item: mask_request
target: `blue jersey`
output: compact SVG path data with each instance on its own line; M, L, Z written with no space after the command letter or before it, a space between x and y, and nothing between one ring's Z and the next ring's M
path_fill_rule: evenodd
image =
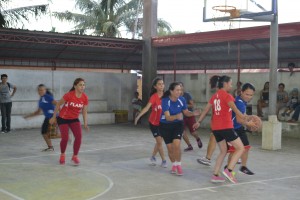
M54 99L53 96L49 95L50 94L45 94L45 95L41 97L38 103L40 109L42 109L43 113L46 118L51 118L53 115L55 107L52 103Z
M235 99L235 104L239 111L244 114L246 113L247 102L246 102L243 100L242 99L240 96L237 96ZM233 121L234 129L238 129L242 127L242 124L238 123L236 117L236 115L233 111L232 113L232 117Z
M160 121L162 123L170 123L182 121L177 119L173 121L167 121L165 117L164 112L169 111L170 115L175 115L181 113L182 111L187 109L187 106L186 101L184 97L180 96L175 102L173 101L168 97L162 99L162 113Z

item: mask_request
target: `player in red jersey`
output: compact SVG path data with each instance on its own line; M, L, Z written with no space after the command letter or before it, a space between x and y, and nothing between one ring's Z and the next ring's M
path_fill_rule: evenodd
M161 166L165 168L167 167L167 165L163 150L162 142L163 142L162 138L160 134L159 129L160 118L162 113L161 100L164 90L164 83L162 79L160 78L155 78L152 83L152 85L150 95L151 96L149 101L136 118L135 121L135 126L141 117L152 107L151 112L149 118L149 126L152 133L156 141L151 158L150 159L152 165L156 165L156 160L155 155L156 155L158 151L160 155L162 160Z
M219 171L227 153L227 142L234 146L236 150L233 155L226 169L224 169L223 174L225 177L233 183L238 183L234 176L232 172L238 160L244 152L244 146L242 142L233 128L232 117L232 110L236 113L236 117L240 119L240 121L245 121L246 116L239 111L235 105L233 96L228 93L232 87L232 81L230 77L226 76L222 76L214 79L219 89L211 98L209 102L200 116L199 120L194 124L194 128L198 128L208 112L212 108L211 128L216 139L218 145L220 149L220 152L217 158L215 166L213 175L211 179L212 182L223 182L226 180L219 176Z
M80 162L77 155L78 155L81 144L82 132L81 125L79 119L79 115L82 109L83 118L84 122L84 127L88 132L87 119L88 97L84 92L85 86L85 82L83 78L78 78L74 81L73 86L69 92L65 94L61 100L57 103L54 111L53 116L50 120L51 125L57 120L61 134L61 140L60 144L61 152L60 161L59 159L60 164L65 164L65 152L67 147L69 127L73 133L75 139L73 147L73 155L71 161L77 166ZM58 116L56 119L56 115L61 107L59 106L63 106L60 111Z

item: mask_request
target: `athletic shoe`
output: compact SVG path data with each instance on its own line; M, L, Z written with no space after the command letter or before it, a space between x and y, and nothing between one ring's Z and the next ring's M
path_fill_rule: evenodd
M239 172L247 175L254 175L254 173L246 167L245 166L241 166L243 167L240 167Z
M211 182L216 183L220 183L225 182L225 179L223 177L212 175L211 180Z
M223 172L223 174L229 181L233 183L237 183L237 181L232 172L228 172L230 171L226 168Z
M72 159L70 160L72 161L74 165L79 165L80 163L80 159L79 161L78 157L73 155Z
M183 174L183 173L181 165L177 165L177 173L175 173L179 176L182 176Z
M161 164L161 167L166 168L167 168L167 164L166 160L163 160Z
M203 158L197 159L197 162L204 165L211 166L211 160L210 160L205 157L201 157Z
M63 154L60 155L59 163L62 165L66 164L65 163L65 155Z
M177 166L173 165L172 164L171 173L172 174L176 174Z
M41 151L44 152L49 152L54 151L54 148L53 147L49 147Z
M191 151L193 150L193 148L190 144L185 150L184 148L184 152Z
M201 139L199 137L197 140L198 147L201 148L202 148L203 145Z
M156 164L156 159L153 155L150 159L151 164L150 162L151 167L152 166L155 166Z
M6 133L6 131L4 130L2 130L1 133Z

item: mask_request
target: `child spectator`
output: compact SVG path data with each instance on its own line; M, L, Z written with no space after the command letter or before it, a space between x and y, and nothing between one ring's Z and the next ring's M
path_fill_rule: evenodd
M287 104L286 108L282 114L280 114L284 117L285 116L290 116L290 115L295 109L299 104L298 100L299 96L298 97L299 93L297 88L294 88L291 93L291 96Z

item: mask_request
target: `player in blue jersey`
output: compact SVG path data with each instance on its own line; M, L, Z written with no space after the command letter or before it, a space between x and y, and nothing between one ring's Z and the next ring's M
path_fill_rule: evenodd
M181 149L180 145L183 132L184 131L183 116L184 115L188 117L194 116L200 113L194 113L189 111L185 100L181 95L182 92L180 83L175 82L170 84L169 88L162 97L162 113L160 121L160 125L159 129L162 136L167 146L169 158L172 163L172 168L171 173L179 175L183 175L181 164Z
M31 117L38 116L42 111L45 117L43 124L42 123L41 134L42 134L45 141L48 146L49 147L43 150L44 151L54 151L54 150L49 134L48 136L48 131L49 121L53 114L55 108L56 102L53 97L53 96L49 90L48 90L44 84L40 84L37 88L40 98L38 104L38 109L34 112L30 114L25 116L24 118L27 119Z
M236 114L232 111L232 117L234 124L234 129L236 133L237 133L241 140L244 145L245 149L241 157L241 166L239 170L242 173L248 175L255 175L252 171L247 168L247 165L248 155L250 147L249 141L246 133L246 129L245 125L241 124L244 123L240 121L236 118ZM246 110L247 104L253 97L255 92L255 88L252 84L248 83L245 83L242 87L240 95L235 98L235 104L238 109L241 113L246 114ZM230 161L232 154L231 152L228 158L228 162Z

